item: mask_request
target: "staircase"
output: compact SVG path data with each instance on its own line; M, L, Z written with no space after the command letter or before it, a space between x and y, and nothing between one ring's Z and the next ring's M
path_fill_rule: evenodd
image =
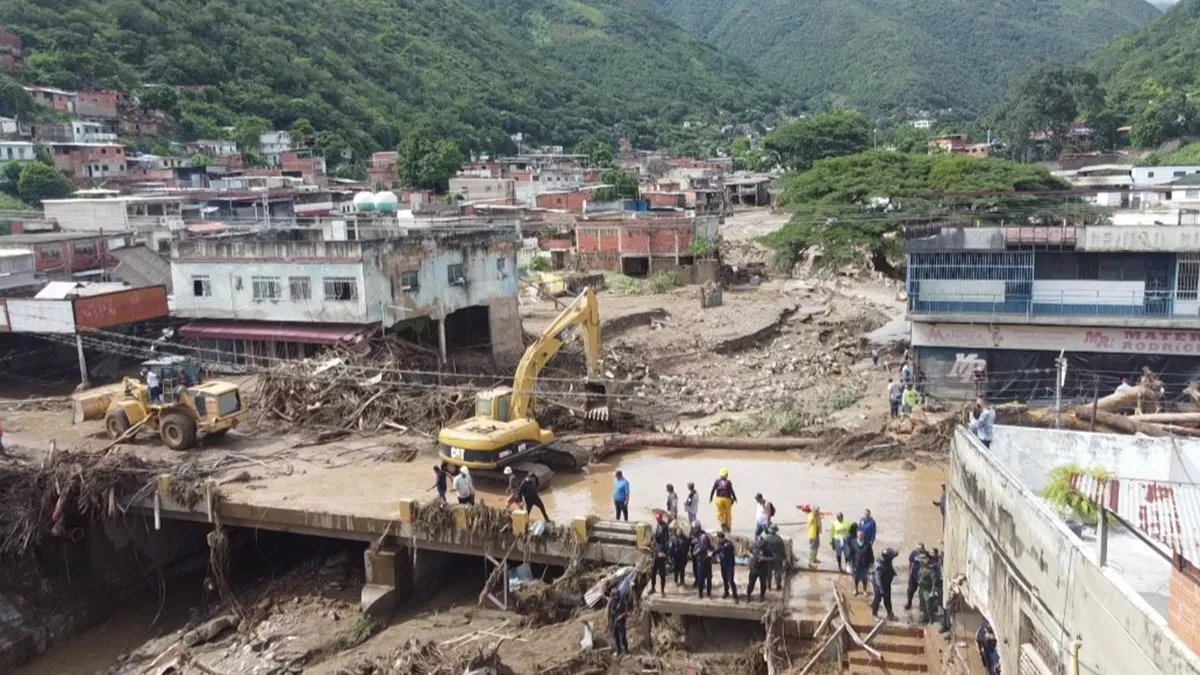
M929 659L926 653L926 641L923 627L894 623L890 623L885 625L870 643L872 647L881 653L883 660L877 660L870 654L855 645L847 651L848 667L845 672L849 675L908 675L929 673ZM871 632L873 625L854 625L854 629L864 637Z

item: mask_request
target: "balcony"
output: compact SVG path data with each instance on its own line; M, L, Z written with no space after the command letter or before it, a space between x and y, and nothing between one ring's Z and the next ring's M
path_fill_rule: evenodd
M1148 327L1200 327L1200 299L1196 291L1146 290L1143 282L1086 282L1101 288L1086 289L1054 287L1081 282L1036 281L1032 282L978 281L963 280L955 282L910 282L909 317L924 322L1019 323L1054 325L1138 325Z

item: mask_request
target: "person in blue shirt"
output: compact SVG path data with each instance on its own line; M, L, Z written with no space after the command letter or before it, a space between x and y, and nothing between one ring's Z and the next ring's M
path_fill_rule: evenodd
M628 506L630 491L630 484L624 477L622 471L616 470L615 475L613 496L616 515L616 520L621 520L623 515L625 521L629 521Z
M876 522L873 518L869 509L867 509L859 523L858 530L864 533L867 544L873 544L876 538L876 531L877 527Z

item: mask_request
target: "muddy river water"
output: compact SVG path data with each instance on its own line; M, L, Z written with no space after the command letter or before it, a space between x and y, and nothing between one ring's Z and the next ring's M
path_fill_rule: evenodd
M827 513L844 512L847 519L857 520L868 507L878 523L877 551L889 545L903 552L918 542L940 547L942 522L933 501L939 497L945 472L925 466L908 471L893 463L863 467L824 463L788 452L710 451L656 449L622 454L593 465L586 474L556 474L551 488L542 495L551 517L557 520L591 513L607 519L613 517L613 472L620 468L631 483L630 516L633 520L651 521L654 509L666 506L665 484L672 483L680 494L681 512L688 482L694 482L702 500L699 516L706 529L715 526L715 509L708 501L709 491L721 468L728 468L739 499L734 508L734 532L750 534L754 529L755 493L761 493L775 504L782 535L795 539L799 550L805 537L799 504L814 504ZM397 499L406 497L424 500L431 498L432 462L419 460L409 463L389 463L337 468L302 467L292 476L269 479L257 484L227 486L231 500L353 513L373 516L394 513ZM157 600L142 606L128 607L105 623L59 645L18 672L22 675L69 675L96 672L144 640L159 608ZM480 498L491 505L503 504L502 486L484 483L477 486ZM186 608L168 598L165 623L175 623L186 614Z

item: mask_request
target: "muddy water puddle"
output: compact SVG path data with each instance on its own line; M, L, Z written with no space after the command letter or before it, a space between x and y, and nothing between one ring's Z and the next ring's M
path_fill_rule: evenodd
M933 503L940 495L945 472L928 466L907 471L892 463L864 469L816 462L790 453L775 452L670 450L662 449L622 454L592 466L587 476L556 475L553 487L544 498L552 518L559 514L577 515L591 512L607 519L613 515L612 488L613 471L620 469L631 484L630 517L635 520L652 520L653 510L666 507L666 483L672 483L680 496L681 513L688 481L694 482L701 497L700 520L708 530L716 526L715 508L708 500L712 484L722 468L728 468L738 497L733 514L734 532L752 534L755 522L755 493L761 493L777 507L776 519L784 536L804 540L803 515L796 507L803 504L818 505L824 513L844 512L846 518L856 520L869 508L878 523L878 549L884 546L908 547L922 541L933 547L941 540L942 518Z

